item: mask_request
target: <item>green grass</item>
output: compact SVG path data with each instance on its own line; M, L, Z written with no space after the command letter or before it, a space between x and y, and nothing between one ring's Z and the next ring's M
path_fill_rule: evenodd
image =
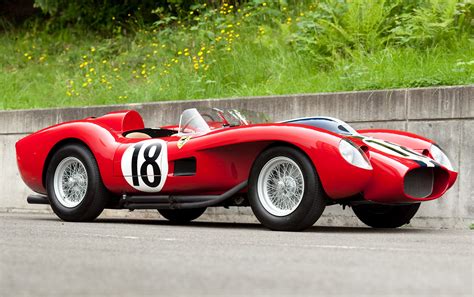
M461 34L452 37L450 41L420 46L406 44L384 43L368 47L363 44L354 45L353 38L347 45L331 49L330 53L322 53L319 45L314 52L305 44L296 43L304 17L300 12L310 8L280 9L277 19L265 16L269 7L243 7L241 12L232 11L223 16L216 12L202 12L201 16L209 16L207 21L185 20L165 26L151 26L138 28L134 34L116 33L106 37L76 28L49 32L25 28L0 34L0 109L16 109L67 106L79 106L172 100L300 93L326 92L447 85L462 85L474 83L474 42L471 35ZM375 37L370 37L372 45Z

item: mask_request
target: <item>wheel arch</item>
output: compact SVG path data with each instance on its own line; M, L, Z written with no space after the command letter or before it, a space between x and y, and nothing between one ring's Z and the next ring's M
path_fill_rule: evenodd
M61 140L54 145L49 152L45 160L42 172L42 183L43 187L46 187L46 177L48 168L51 161L51 160L58 150L65 146L70 144L74 144L81 145L85 147L91 152L95 159L95 156L93 152L87 144L83 141L77 138L71 138L73 137L69 138L66 138ZM100 168L99 171L100 173Z
M261 155L262 153L271 148L280 146L292 148L297 150L306 156L311 162L311 164L316 173L319 175L317 167L312 160L312 159L308 152L299 146L293 143L281 140L278 140L271 143L263 149L257 157ZM255 159L254 162L255 164Z
M281 140L276 140L278 141L274 141L268 145L263 149L261 151L257 156L253 162L251 167L250 169L251 171L254 166L256 161L261 154L270 149L276 147L286 147L294 149L298 151L307 157L310 161L311 165L319 179L321 180L316 164L314 164L313 159L304 149L293 143ZM327 196L326 192L324 188L324 184L321 182L321 187L325 196L326 198ZM250 174L249 172L249 176L250 178Z

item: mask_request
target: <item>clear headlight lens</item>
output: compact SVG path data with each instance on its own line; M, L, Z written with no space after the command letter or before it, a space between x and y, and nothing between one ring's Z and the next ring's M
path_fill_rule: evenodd
M448 169L452 171L454 171L454 169L449 159L446 154L442 151L442 149L435 144L432 144L430 148L430 152L434 160Z
M358 147L348 140L344 139L342 141L341 139L339 146L339 150L342 156L346 161L355 166L358 167L366 169L372 169L372 167L369 161L363 151Z

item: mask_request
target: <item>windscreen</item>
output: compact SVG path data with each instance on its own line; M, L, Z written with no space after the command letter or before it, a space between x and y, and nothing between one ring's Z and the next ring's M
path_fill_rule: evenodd
M183 112L180 117L179 128L179 133L183 134L204 133L210 131L210 128L206 121L196 108L192 108L184 111Z

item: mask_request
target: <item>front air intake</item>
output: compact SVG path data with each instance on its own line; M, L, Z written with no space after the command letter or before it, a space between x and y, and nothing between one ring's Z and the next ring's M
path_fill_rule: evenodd
M405 175L404 180L404 190L405 194L415 198L425 198L431 195L433 191L434 181L434 169L430 168L422 167L423 168L418 168L410 171Z

